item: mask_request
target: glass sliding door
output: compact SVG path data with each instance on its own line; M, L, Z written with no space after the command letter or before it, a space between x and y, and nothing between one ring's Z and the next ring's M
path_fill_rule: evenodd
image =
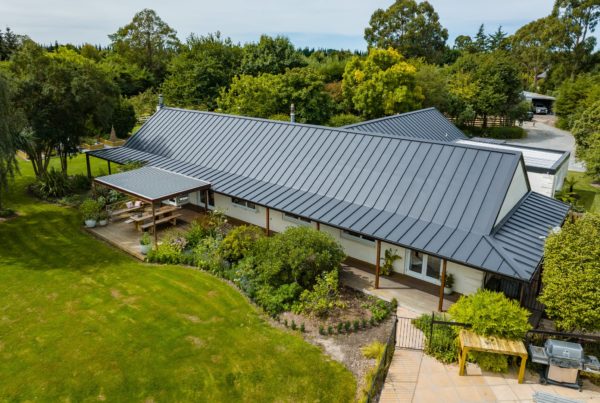
M406 273L411 276L433 283L439 284L441 269L441 259L433 256L428 255L418 251L410 250L407 261L407 268Z

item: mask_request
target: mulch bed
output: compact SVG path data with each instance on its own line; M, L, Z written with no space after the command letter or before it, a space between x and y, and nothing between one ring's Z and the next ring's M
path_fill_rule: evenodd
M377 364L376 360L365 358L360 349L376 341L386 344L393 325L391 314L387 319L375 326L368 324L366 328L348 332L344 330L341 334L337 334L337 323L349 321L352 325L355 320L362 322L363 318L369 321L371 314L370 310L363 305L373 298L359 291L343 286L340 291L342 301L346 303L347 307L342 309L336 309L326 318L311 317L287 312L281 314L278 321L273 321L276 327L291 329L292 320L299 330L300 326L304 324L305 329L302 335L309 342L323 349L330 357L343 364L353 373L357 380L357 397L364 386L366 372ZM326 333L328 328L332 325L334 334L321 335L319 331L321 325Z

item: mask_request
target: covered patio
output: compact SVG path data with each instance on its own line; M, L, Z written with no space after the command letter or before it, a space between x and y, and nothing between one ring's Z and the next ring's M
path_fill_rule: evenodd
M389 301L393 298L397 300L400 306L420 314L439 310L440 300L442 301L442 310L446 311L461 295L455 292L450 295L440 294L440 287L436 285L399 273L393 273L389 276L379 276L378 287L375 287L376 275L376 266L354 259L347 259L342 266L340 278L343 283L348 286Z
M139 239L141 232L148 230L154 234L154 245L158 245L158 236L157 225L165 224L177 225L177 219L184 219L184 213L178 201L187 199L192 192L208 192L211 185L207 182L159 168L146 166L138 169L100 177L94 179L94 184L101 185L130 196L134 200L121 208L111 211L111 223L106 227L96 229L95 233L112 241L111 238L115 238L113 243L126 244L132 239ZM189 217L192 212L190 209L185 215ZM205 201L208 202L208 195L205 193ZM208 211L208 204L204 207Z

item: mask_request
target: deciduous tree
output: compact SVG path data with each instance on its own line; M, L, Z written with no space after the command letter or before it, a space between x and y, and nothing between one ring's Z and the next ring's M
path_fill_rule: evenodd
M3 197L8 187L10 181L13 177L18 168L18 166L15 158L16 148L14 112L11 109L9 99L9 89L8 82L3 75L0 74L0 217L4 209L3 204Z
M407 62L398 51L391 48L387 50L372 49L366 58L356 56L346 65L342 86L344 96L355 111L359 112L366 119L378 118L386 115L418 109L423 99L422 89L416 85L416 70L415 66Z
M243 56L241 66L241 71L243 74L256 75L263 73L278 74L284 73L286 69L305 66L306 63L301 53L296 50L288 38L281 36L271 37L267 35L262 35L257 43L250 43L245 45L243 49Z

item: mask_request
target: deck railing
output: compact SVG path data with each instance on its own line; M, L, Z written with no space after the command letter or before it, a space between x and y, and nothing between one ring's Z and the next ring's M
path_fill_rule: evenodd
M395 351L396 342L397 318L394 313L392 317L393 325L386 344L384 352L378 364L376 373L368 390L367 395L365 400L367 403L376 402L383 388L388 371L390 365Z

